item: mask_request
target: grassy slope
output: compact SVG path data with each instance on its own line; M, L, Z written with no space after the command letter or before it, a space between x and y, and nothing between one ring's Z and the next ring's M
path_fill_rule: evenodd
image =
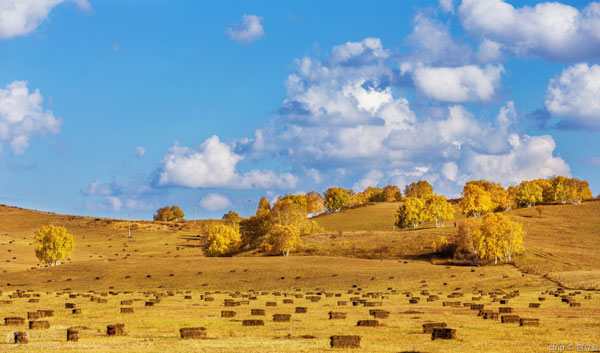
M525 253L516 259L516 264L521 268L559 280L567 285L600 287L600 263L597 259L597 252L600 247L600 202L587 202L581 205L563 205L543 206L542 218L533 207L505 212L512 219L523 224L527 236L524 240L526 249ZM440 236L451 237L456 233L452 221L446 222L446 227L436 228L429 224L418 230L390 231L398 203L384 204L348 210L316 218L317 222L326 229L326 233L305 237L306 253L378 258L416 256L432 251L431 242L439 242Z
M64 216L0 206L0 298L4 300L15 290L33 290L40 294L40 303L29 303L26 298L13 298L13 304L0 306L4 316L24 316L26 312L41 309L56 309L49 330L28 330L32 342L16 349L25 352L120 352L125 348L131 352L161 351L166 352L217 352L232 351L242 346L246 352L328 352L328 337L333 334L357 334L362 336L361 351L379 352L419 351L452 353L478 351L506 353L540 351L557 342L577 342L594 343L600 323L600 295L594 294L592 300L582 300L582 308L570 308L551 295L540 309L528 309L528 302L535 302L542 291L554 289L556 285L536 275L522 275L516 268L507 265L478 268L435 266L425 261L374 260L320 256L204 258L200 248L199 227L194 228L188 223L175 233L166 226L153 226L143 222L128 240L126 223L120 221ZM522 328L476 317L476 312L465 308L448 308L441 305L447 294L457 291L465 293L463 301L470 301L472 290L521 290L521 296L511 299L511 305L521 316L541 318L543 324L538 328ZM397 244L398 248L412 249L415 255L426 252L422 245L442 234L452 234L454 227L398 232L347 232L305 237L306 242L322 240L321 246L339 247L342 238L358 253L375 244ZM75 236L75 249L72 262L57 267L37 268L31 244L35 228L48 223L65 225ZM260 295L247 306L232 308L239 313L233 321L218 317L228 293L213 294L215 302L205 302L199 297L207 291L247 291L251 289L277 291L336 291L341 297L324 298L320 303L311 303L302 298L289 305L282 304L282 297L271 294ZM347 292L355 284L365 292L399 290L384 300L381 308L392 312L384 327L372 328L355 327L357 320L368 319L368 308L357 306L338 307L337 302L358 295ZM590 238L596 231L592 228L597 219L588 222L582 214L595 215L600 204L575 207L567 206L545 211L543 221L552 214L589 228ZM421 325L429 320L448 322L450 327L458 329L459 339L446 342L432 341L429 335L421 335ZM520 210L511 213L513 217L521 219L532 233L546 234L555 225L541 223L530 217L534 210ZM212 340L182 340L178 338L178 329L185 326L206 326ZM239 320L249 318L249 308L267 308L264 328L242 328ZM528 246L535 249L537 245L561 259L569 249L560 249L574 241L541 247L546 239L533 234L528 237ZM65 293L110 291L119 292L105 297L109 303L100 304L81 297L69 299ZM422 288L440 294L440 301L409 304L404 290L418 296ZM165 298L155 307L144 307L143 302L151 296L141 290L164 292L174 290L175 296ZM86 325L90 330L82 330L78 344L64 342L65 329L74 325ZM106 324L126 323L127 337L105 337ZM135 314L119 314L119 300L132 298L142 300L134 302ZM292 313L291 323L272 323L270 315L274 313ZM348 320L326 320L329 310L348 312ZM25 327L0 326L0 337L10 337L15 329L28 331ZM75 302L82 311L82 315L73 315L63 307L65 302ZM564 230L560 233L589 245L591 239ZM485 295L481 301L488 308L498 308L498 304ZM280 339L289 333L295 336L314 335L315 339ZM307 306L309 314L294 314L294 306ZM278 307L265 307L265 301L278 301ZM522 259L534 263L537 256L533 250L530 260L527 255ZM574 262L575 269L583 269L587 262ZM189 290L193 300L183 300L183 293ZM0 341L0 351L14 349ZM408 310L419 310L421 314L402 314ZM547 264L540 260L538 266Z

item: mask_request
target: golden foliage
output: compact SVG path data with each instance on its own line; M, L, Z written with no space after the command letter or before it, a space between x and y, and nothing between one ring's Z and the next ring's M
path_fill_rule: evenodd
M69 233L67 233L67 229L61 226L47 225L48 226L43 226L36 231L34 241L35 254L41 264L47 264L56 265L65 259L70 259L73 248L73 236Z
M206 252L207 256L226 256L234 254L240 249L241 243L240 233L237 229L227 225L219 224L212 224L208 229L208 242Z
M427 220L427 213L425 200L419 198L411 197L407 197L399 208L396 213L395 225L400 228L406 228L410 227L415 228L419 226L422 223Z
M264 238L261 247L267 254L281 254L284 256L289 256L290 251L294 251L301 242L300 232L295 226L287 226L275 224L270 230Z

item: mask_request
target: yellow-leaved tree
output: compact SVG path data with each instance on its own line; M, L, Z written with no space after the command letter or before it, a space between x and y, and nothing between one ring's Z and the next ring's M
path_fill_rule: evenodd
M425 199L433 195L433 188L428 181L424 180L420 180L405 186L404 196L409 197L421 198Z
M444 225L444 221L447 220L453 219L455 211L451 204L448 202L445 196L435 194L426 200L426 209L427 219L435 221L436 227L440 227Z
M426 201L420 198L410 197L406 197L403 202L400 206L396 213L395 225L400 228L406 228L410 227L414 228L418 227L422 223L427 220Z
M209 256L227 256L235 254L240 249L241 243L241 239L239 231L235 228L227 225L219 224L211 224L208 228L208 238L206 250L206 254Z
M273 255L280 254L284 256L288 256L290 252L295 250L301 243L300 232L295 226L286 226L278 224L275 224L270 230L264 238L261 247L267 254L271 254Z
M48 226L43 226L36 231L34 241L35 254L41 264L57 265L62 261L66 259L70 259L74 244L72 235L68 233L66 228L61 226L47 225Z
M520 186L518 192L516 196L516 200L519 205L523 205L528 207L535 206L536 203L543 202L543 190L542 186L538 183L534 181L523 181Z
M477 217L493 210L494 206L490 195L482 186L469 182L464 187L462 193L462 197L459 203L459 207L462 213L469 217Z
M481 260L492 261L496 264L499 261L512 261L514 254L518 254L524 249L523 242L523 238L526 234L523 230L520 223L510 221L504 214L494 213L486 214L481 220L471 220L462 222L458 229L458 248L465 250L470 251Z

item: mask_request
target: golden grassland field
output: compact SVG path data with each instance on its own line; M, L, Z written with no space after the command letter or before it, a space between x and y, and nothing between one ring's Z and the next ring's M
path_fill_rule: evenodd
M298 352L341 351L328 345L331 335L357 335L361 337L360 347L353 351L379 352L548 352L551 345L600 344L600 262L597 254L600 247L600 202L587 202L581 205L544 206L542 217L533 209L519 209L505 213L522 223L526 232L525 253L517 257L515 265L481 266L449 266L436 262L433 243L455 235L454 221L447 222L441 229L428 224L422 229L406 231L392 230L397 203L384 203L323 216L316 218L326 232L303 237L303 245L298 254L288 257L261 257L248 253L229 258L208 258L203 255L203 223L182 222L178 223L132 222L132 237L128 238L126 221L67 216L0 206L0 317L22 317L24 324L0 326L0 351L41 352L228 352L241 349L248 352ZM36 228L51 223L67 227L76 240L71 261L56 267L39 267L31 245ZM521 326L517 323L502 323L500 319L485 319L469 304L484 304L484 309L498 313L500 307L508 307L520 318L539 318L539 326ZM456 340L431 340L431 334L424 334L422 325L429 322L443 322L456 331ZM38 319L50 323L47 329L28 329L27 313L54 309L54 316ZM180 339L178 330L183 327L206 327L206 339ZM359 320L374 320L368 311L378 309L389 312L388 318L374 318L382 325L375 327L356 326ZM106 336L106 325L125 324L126 336ZM12 344L14 331L28 332L29 343L21 345ZM66 332L69 327L79 327L79 342L66 342ZM242 320L263 319L264 326L244 327ZM273 314L291 314L290 322L273 322ZM346 319L328 319L331 311L346 313ZM265 316L251 316L251 309L265 309ZM221 311L236 311L235 316L222 318ZM65 307L68 302L81 311L77 314ZM121 307L133 307L134 313L121 313ZM460 302L459 306L444 306L443 302ZM306 307L306 313L296 313L296 307ZM225 306L226 300L237 302L236 306ZM318 301L307 300L312 296L319 297ZM538 308L529 307L531 303L540 304Z

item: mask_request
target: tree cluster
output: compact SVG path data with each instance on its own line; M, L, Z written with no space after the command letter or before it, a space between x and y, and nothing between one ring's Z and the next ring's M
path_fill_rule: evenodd
M301 235L321 232L324 230L316 222L308 218L309 214L318 213L324 211L324 198L318 193L313 191L305 194L292 194L279 197L273 205L263 196L259 202L256 214L248 218L240 219L236 212L231 211L223 216L224 224L235 231L239 231L239 241L225 242L218 237L209 235L209 240L207 244L208 249L213 248L219 250L206 252L212 256L219 256L230 255L240 251L259 249L270 255L288 255L296 249L301 243ZM221 228L221 233L225 232Z
M561 176L557 176L550 179L539 179L523 181L517 186L509 186L506 190L501 184L483 180L470 181L465 184L459 204L460 211L468 217L484 215L488 213L508 210L514 207L532 207L539 203L568 203L579 204L585 199L591 199L593 196L589 188L589 183L575 178L569 178Z
M427 221L435 222L437 228L443 226L444 221L449 220L454 218L454 209L444 196L431 193L426 198L412 197L406 197L396 212L395 225L400 228L415 228Z

